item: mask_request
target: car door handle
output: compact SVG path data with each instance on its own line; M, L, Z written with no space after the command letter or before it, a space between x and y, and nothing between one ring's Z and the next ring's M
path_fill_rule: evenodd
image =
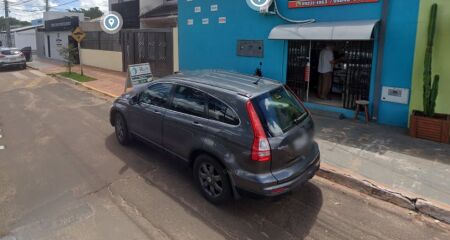
M202 124L197 121L193 121L192 124L196 126L201 126Z
M157 114L161 114L161 112L159 110L153 109L153 112Z

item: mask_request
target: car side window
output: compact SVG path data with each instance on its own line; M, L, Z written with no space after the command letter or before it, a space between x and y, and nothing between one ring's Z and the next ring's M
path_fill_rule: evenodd
M204 117L205 111L205 97L204 93L195 89L189 87L183 86L177 86L174 93L172 103L172 109L183 113L190 114L195 116Z
M210 96L208 96L208 111L207 109L208 118L232 125L238 125L239 123L239 118L238 118L236 113L227 105L219 100Z
M158 83L148 87L147 89L142 92L139 98L139 102L140 102L153 105L162 107L166 107L169 101L169 98L172 87L172 84L168 83Z

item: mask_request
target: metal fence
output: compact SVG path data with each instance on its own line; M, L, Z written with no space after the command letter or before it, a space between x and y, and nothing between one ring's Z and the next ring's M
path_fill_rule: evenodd
M123 61L124 71L126 71L127 66L133 64L146 63L150 63L154 75L158 77L173 74L173 34L172 29L141 29L137 30L121 30L121 39L123 54Z
M85 49L103 50L108 51L121 51L120 37L120 33L112 34L108 34L104 32L100 31L96 31L94 32L86 32L86 37L81 43L81 47Z

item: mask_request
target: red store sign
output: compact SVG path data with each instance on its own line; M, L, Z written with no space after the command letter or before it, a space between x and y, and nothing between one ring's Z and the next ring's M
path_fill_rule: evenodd
M379 1L377 0L297 0L293 1L289 1L288 3L288 7L291 8L300 8L319 7L329 6L346 5L352 4L369 3L374 3Z

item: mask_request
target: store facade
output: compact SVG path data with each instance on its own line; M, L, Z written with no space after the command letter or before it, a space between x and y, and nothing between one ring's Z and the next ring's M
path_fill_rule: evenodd
M382 124L407 127L408 122L409 102L419 0L404 1L400 0L358 0L336 1L331 0L285 1L276 0L279 16L273 6L264 14L254 10L249 6L253 0L218 0L212 1L184 0L179 2L179 36L180 70L223 69L252 74L260 67L264 76L286 83L311 108L339 113L349 117L353 117L356 100L368 100L371 114L374 120ZM335 60L331 85L327 96L323 98L318 94L319 82L318 64L320 52L327 47L333 49ZM309 23L298 23L301 19Z
M77 47L77 43L71 36L73 30L78 27L80 22L84 20L84 14L80 13L56 12L44 12L44 28L40 30L36 36L37 47L38 52L41 56L57 60L64 60L63 56L59 53L62 48L66 48L70 45Z

